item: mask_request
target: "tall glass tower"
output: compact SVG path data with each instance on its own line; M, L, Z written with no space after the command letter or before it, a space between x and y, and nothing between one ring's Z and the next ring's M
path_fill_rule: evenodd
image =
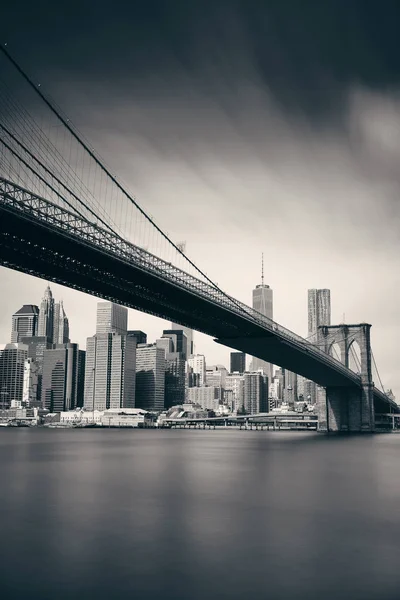
M257 285L253 290L252 297L252 305L254 309L266 317L272 320L273 318L273 291L268 285L264 284L264 267L263 254L262 256L262 261L261 284ZM273 369L273 365L256 357L253 357L251 362L250 369L252 371L257 371L261 370L268 376L269 384L272 382Z

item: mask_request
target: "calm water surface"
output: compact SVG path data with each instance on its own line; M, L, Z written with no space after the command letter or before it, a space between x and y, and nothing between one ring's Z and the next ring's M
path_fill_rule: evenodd
M191 599L362 599L396 600L400 598L400 435L328 438L317 434L231 431L162 431L4 429L0 430L0 598L34 598L58 600L77 598Z

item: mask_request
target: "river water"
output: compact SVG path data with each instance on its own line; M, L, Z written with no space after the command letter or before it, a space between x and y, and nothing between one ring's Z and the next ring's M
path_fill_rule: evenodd
M314 433L235 431L79 430L1 429L0 435L0 598L81 599L233 599L360 599L395 600L400 598L400 435L386 435L346 437L327 437Z

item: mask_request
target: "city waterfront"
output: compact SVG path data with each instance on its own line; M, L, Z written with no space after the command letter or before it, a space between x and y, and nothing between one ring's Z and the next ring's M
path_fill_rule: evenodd
M395 600L400 584L400 529L398 471L399 437L394 435L327 437L316 433L162 430L52 430L40 428L13 429L4 428L0 431L1 515L1 587L5 598L129 598L153 599L252 598L337 598Z

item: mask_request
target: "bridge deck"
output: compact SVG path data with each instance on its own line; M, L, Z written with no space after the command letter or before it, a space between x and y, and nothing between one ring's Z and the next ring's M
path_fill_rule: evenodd
M139 248L55 205L0 178L0 264L36 276L184 325L212 336L220 343L281 366L306 377L324 386L359 387L361 383L359 376L334 359L297 336L242 304L219 293L209 285L188 275ZM386 403L386 397L382 394L381 400Z

